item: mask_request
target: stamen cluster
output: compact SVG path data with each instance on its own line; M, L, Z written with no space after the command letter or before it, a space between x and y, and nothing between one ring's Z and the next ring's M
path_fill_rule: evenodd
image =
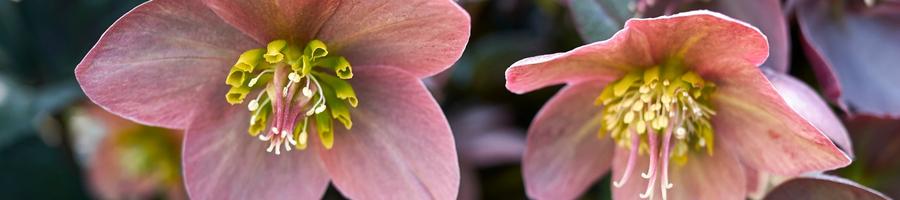
M715 84L705 81L696 73L677 67L662 67L656 66L648 69L633 71L607 86L596 100L595 104L604 106L599 137L604 137L608 132L618 145L630 151L625 171L620 180L614 182L614 186L619 187L628 181L638 154L649 153L650 161L648 171L642 174L642 178L649 179L647 190L639 197L646 198L652 197L654 183L661 173L661 191L665 200L666 190L674 186L668 180L668 170L670 158L680 164L686 163L689 150L699 150L705 148L708 154L712 155L714 134L709 118L716 114L710 106L709 97L715 88Z
M253 49L242 53L226 78L226 83L232 87L226 95L226 101L232 105L241 104L252 91L256 90L256 97L246 105L251 114L248 131L251 136L257 137L262 141L269 141L268 153L273 151L280 156L282 144L287 151L292 150L291 145L303 150L307 147L308 132L312 130L310 119L314 120L315 126L323 145L327 148L331 148L333 144L333 120L338 120L348 131L352 126L349 107L356 107L358 103L354 90L347 80L353 77L351 65L345 57L329 54L327 47L321 40L312 40L302 49L283 40L276 40L269 43L265 49Z

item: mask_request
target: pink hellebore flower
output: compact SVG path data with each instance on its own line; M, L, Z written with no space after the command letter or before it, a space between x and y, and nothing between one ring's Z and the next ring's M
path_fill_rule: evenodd
M745 199L753 175L762 172L784 175L795 175L812 171L833 169L848 165L851 159L833 144L813 123L797 113L757 66L764 62L768 54L766 38L756 28L717 13L706 11L693 11L665 17L629 20L623 29L608 40L585 45L568 52L527 58L512 65L507 71L507 88L514 93L523 93L559 83L568 83L536 116L529 131L523 162L523 171L528 194L537 199L574 199L612 166L614 199Z
M392 199L452 199L456 197L459 183L457 156L449 126L439 107L420 80L446 69L459 58L469 36L470 18L458 5L448 0L279 0L275 1L203 0L153 0L137 7L113 24L75 70L78 81L89 98L109 111L144 124L185 130L183 164L186 188L191 197L197 199L307 199L320 198L331 180L342 193L351 198Z
M183 186L181 175L180 162L181 143L183 134L179 131L139 125L112 114L91 103L83 103L72 118L73 126L72 132L78 135L82 141L89 140L93 131L102 131L102 140L78 146L83 149L92 148L90 162L86 170L92 190L99 199L151 199L157 197L174 200L187 199Z

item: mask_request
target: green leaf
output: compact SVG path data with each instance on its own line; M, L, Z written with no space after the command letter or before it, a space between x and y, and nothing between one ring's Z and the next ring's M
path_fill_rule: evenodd
M635 15L628 7L629 0L569 0L569 7L577 29L583 40L587 43L605 40L609 38L619 30L623 28L625 21Z

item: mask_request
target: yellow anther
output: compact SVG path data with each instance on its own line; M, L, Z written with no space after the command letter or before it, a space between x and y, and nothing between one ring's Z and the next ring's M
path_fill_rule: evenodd
M685 128L681 127L677 127L675 130L675 137L678 139L683 139L685 138L687 133Z
M649 85L648 85L644 84L646 85L641 85L639 88L639 92L643 94L647 93L651 90L650 89Z
M635 125L635 127L636 131L640 134L642 134L646 132L646 125L645 121L641 120L638 120Z
M648 112L644 112L644 120L653 120L655 117L656 116L654 112L650 111L646 111Z
M631 107L633 111L638 111L638 112L643 110L644 104L643 102L637 102Z
M251 111L255 111L259 108L259 104L257 100L251 100L248 104L248 110Z
M656 129L660 129L664 128L669 125L668 124L669 117L665 116L666 115L661 115L655 120L658 124L656 128L655 126Z
M642 94L640 97L642 102L649 103L652 99L652 98L651 94Z
M633 121L635 116L634 117L634 112L627 112L624 117L623 122L627 124L629 124Z
M293 72L289 74L288 77L291 82L298 83L300 82L302 77L298 74L294 72Z
M661 102L665 105L667 105L671 103L672 101L672 96L671 96L667 94L663 94L660 98Z
M653 103L650 108L653 111L657 111L661 109L662 107L660 103Z

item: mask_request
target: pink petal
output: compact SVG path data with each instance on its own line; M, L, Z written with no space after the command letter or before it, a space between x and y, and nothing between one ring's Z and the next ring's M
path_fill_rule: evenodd
M890 198L876 191L846 179L839 177L828 175L820 174L818 175L810 175L789 180L772 189L765 199L768 200L806 200L829 199L852 200L886 200Z
M852 113L883 117L900 118L900 93L896 88L900 83L900 79L896 78L900 71L897 65L900 60L896 52L900 51L900 20L900 2L879 2L873 7L868 7L857 1L838 2L822 1L797 1L796 16L804 41L806 52L823 87L828 93L830 100L842 105L846 105Z
M202 0L207 6L228 23L254 38L258 42L264 44L274 40L285 39L304 44L313 38L327 20L334 15L337 8L340 4L351 4L350 2L332 1L297 0L269 0L265 1L249 0Z
M692 154L687 162L683 167L675 163L671 163L669 175L673 186L668 192L669 199L707 199L711 200L726 199L745 199L747 195L747 184L745 172L743 166L733 153L723 148L720 148L715 150L712 156L702 153L696 154Z
M343 128L336 128L334 146L331 150L320 149L320 154L335 185L344 195L352 199L366 198L377 199L453 199L457 197L460 178L454 142L449 125L439 106L428 92L423 83L414 76L401 70L386 66L364 66L355 68L355 75L351 82L359 99L359 106L351 111L354 124L350 132Z
M567 86L549 101L536 116L528 132L527 144L522 167L526 187L529 197L539 199L574 199L582 193L609 169L615 144L608 137L598 138L598 133L601 127L599 114L603 108L594 105L594 100L602 90L605 82L589 82L581 84Z
M744 168L747 182L747 199L762 199L767 192L768 188L770 184L770 177L767 173L761 172L755 169L750 168L745 166Z
M643 33L626 27L607 40L585 45L564 53L549 54L522 59L513 64L506 72L506 88L514 93L521 94L552 85L564 83L572 84L590 80L609 81L616 79L629 69L652 66L654 62L650 54L648 39Z
M628 180L620 187L615 187L615 185L611 183L609 187L611 187L613 199L640 199L640 194L644 193L649 182L648 180L641 177L640 173L647 172L649 167L649 158L646 154L636 157L634 168L632 170ZM620 148L617 147L612 162L612 171L611 180L614 182L618 180L621 180L627 165L630 149ZM657 180L654 186L654 194L661 194L657 184L661 182ZM661 199L661 196L655 195L653 199Z
M752 1L740 0L715 1L711 9L746 22L759 28L767 37L770 48L770 53L768 58L763 65L782 73L786 73L789 67L789 46L790 44L788 32L788 27L786 24L786 18L782 12L781 0L756 0Z
M850 161L847 155L835 146L830 139L808 121L788 106L787 102L779 95L757 67L747 64L733 67L726 79L721 79L715 92L712 97L713 106L718 113L712 118L717 138L721 138L721 145L725 148L735 148L733 150L748 167L779 175L795 175L806 172L834 169L848 165Z
M322 27L317 36L355 65L376 66L390 66L399 68L417 77L431 76L448 68L460 57L470 35L470 19L468 14L453 1L449 0L407 0L403 1L389 0L350 0L342 2L335 12Z
M849 155L852 156L853 152L851 141L846 129L838 118L832 111L822 98L810 87L789 75L776 73L767 73L769 79L772 83L778 93L783 97L787 104L796 112L811 123Z
M626 22L626 27L647 35L647 42L652 45L650 49L653 59L659 63L665 63L666 59L678 59L683 56L684 65L697 71L700 75L709 80L725 79L732 76L730 72L746 64L757 66L763 63L768 55L768 44L764 35L757 29L747 24L715 12L701 10L681 13L677 15L646 19L633 19Z
M279 156L265 151L269 143L250 136L246 131L249 123L249 114L244 106L229 106L224 101L213 103L201 109L214 112L202 113L196 117L212 120L197 120L187 128L184 142L183 163L186 187L192 199L319 199L327 188L329 177L318 157L317 148L311 147L306 150L283 152ZM313 134L309 141L318 141L317 135ZM317 146L317 142L310 142L310 145Z
M667 191L667 199L695 199L700 200L707 199L711 200L728 199L745 199L747 191L745 172L742 165L728 149L716 148L712 156L705 153L690 153L688 160L683 166L674 163L670 163L669 179L674 186ZM648 180L632 173L629 180L620 188L612 187L614 199L639 199L639 195L647 189ZM625 168L629 152L625 149L617 149L613 163L613 180L619 180ZM633 173L647 172L649 158L646 154L638 157ZM654 188L653 199L662 199L660 187L661 182L661 175L652 186Z
M76 77L87 96L93 101L111 112L144 124L173 128L183 128L189 123L191 111L198 105L213 101L224 101L224 92L214 94L213 90L224 87L224 79L229 68L243 49L249 49L256 45L252 40L223 22L203 5L196 1L158 0L140 5L113 24L75 70Z

